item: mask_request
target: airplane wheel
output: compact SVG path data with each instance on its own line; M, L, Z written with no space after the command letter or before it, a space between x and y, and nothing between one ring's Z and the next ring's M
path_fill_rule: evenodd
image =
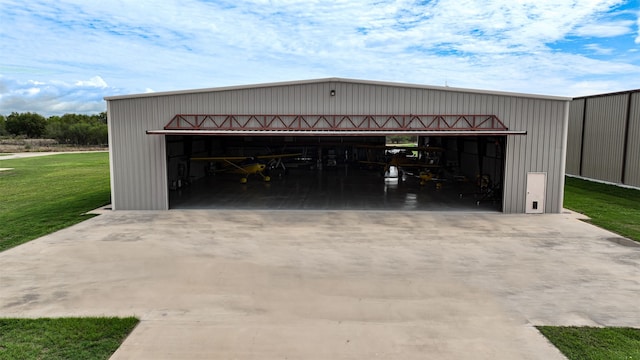
M240 181L241 184L246 184L247 182L247 178L241 178Z
M271 178L269 177L271 176L265 176L264 179L265 182L269 182Z

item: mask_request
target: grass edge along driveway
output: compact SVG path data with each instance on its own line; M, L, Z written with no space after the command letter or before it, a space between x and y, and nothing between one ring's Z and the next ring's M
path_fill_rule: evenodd
M591 218L587 222L608 230L635 241L640 241L640 190L595 182L567 176L565 186L564 207L585 215Z
M122 318L108 317L85 317L81 318L71 318L11 319L0 319L0 360L9 359L108 359L138 324L139 320L133 317Z
M93 216L85 213L110 202L110 193L108 153L65 154L6 160L0 160L0 167L14 169L0 172L0 225L0 251L2 251L80 222Z
M65 154L0 161L0 167L14 169L0 172L0 248L0 252L37 238L80 222L93 216L85 213L110 202L108 153ZM92 317L82 318L0 319L0 359L108 359L140 321L135 318L117 318Z

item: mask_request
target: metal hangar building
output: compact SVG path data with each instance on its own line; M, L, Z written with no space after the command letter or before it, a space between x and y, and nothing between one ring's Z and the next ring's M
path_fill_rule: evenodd
M179 208L229 208L439 210L465 211L473 208L508 213L559 213L562 208L570 98L336 78L106 97L109 131L112 210L165 210ZM226 160L266 158L274 169L268 184L264 175L239 184L237 175L224 174L241 166ZM399 165L401 175L392 183L383 174L400 152L416 166ZM389 148L386 140L391 136L411 136L418 140L416 149Z
M574 98L571 104L569 122L567 162L566 171L568 175L625 186L640 188L640 89Z

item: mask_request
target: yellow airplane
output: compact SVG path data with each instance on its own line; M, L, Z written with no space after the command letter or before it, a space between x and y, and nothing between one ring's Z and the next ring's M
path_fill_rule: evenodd
M265 182L269 182L271 178L268 174L264 173L268 170L275 169L279 167L286 171L286 168L282 160L284 158L302 155L302 153L291 154L286 154L266 155L251 157L232 157L228 156L216 157L195 157L191 158L191 161L198 161L221 162L227 166L227 169L223 170L232 173L243 175L240 180L242 184L247 183L249 175L260 175Z

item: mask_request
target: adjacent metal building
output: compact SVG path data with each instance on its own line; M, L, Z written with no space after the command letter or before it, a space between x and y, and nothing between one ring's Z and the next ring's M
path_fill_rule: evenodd
M569 128L567 162L566 174L597 180L636 187L640 187L640 90L629 91L575 98L571 103Z
M169 197L170 179L175 170L171 159L176 156L173 143L177 141L180 149L185 148L180 142L189 137L264 136L291 138L310 136L332 136L347 140L359 137L373 137L400 134L411 134L426 138L457 138L462 152L466 138L473 139L473 144L484 144L485 137L493 140L477 154L479 160L497 151L490 146L496 138L504 146L495 165L502 167L501 191L502 211L506 213L559 213L562 209L570 98L547 96L335 78L170 92L107 97L110 153L112 204L114 210L166 210L170 208ZM472 145L472 153L481 146Z

